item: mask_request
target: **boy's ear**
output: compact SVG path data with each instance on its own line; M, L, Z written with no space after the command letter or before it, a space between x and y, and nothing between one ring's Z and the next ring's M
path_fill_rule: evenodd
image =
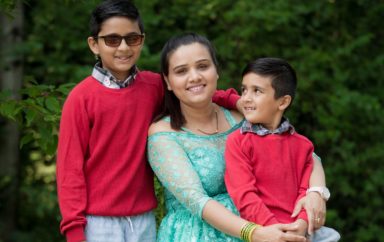
M284 95L286 96L280 97L279 110L283 111L287 109L291 103L292 99L293 98L289 95Z
M170 91L172 91L172 89L169 83L168 77L164 75L163 76L163 77L167 85L167 89Z
M98 46L99 48L97 41L92 37L88 37L87 41L90 49L95 55L99 55L99 50Z

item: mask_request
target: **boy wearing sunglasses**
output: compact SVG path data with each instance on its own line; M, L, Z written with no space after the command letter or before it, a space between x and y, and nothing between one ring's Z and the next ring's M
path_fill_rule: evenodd
M79 83L68 96L62 111L57 160L57 183L59 204L62 216L60 229L69 242L86 241L125 241L156 241L156 224L152 210L157 206L153 183L153 174L146 160L145 152L148 127L162 108L163 90L160 75L149 71L140 71L136 66L145 38L143 25L138 10L129 0L108 0L102 2L92 13L90 24L91 35L88 39L89 47L99 60L96 64L91 75ZM217 92L215 98L219 104L231 108L235 108L238 97L230 90L226 92Z

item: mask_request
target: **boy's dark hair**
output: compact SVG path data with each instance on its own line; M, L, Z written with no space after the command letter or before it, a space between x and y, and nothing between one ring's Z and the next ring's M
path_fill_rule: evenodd
M132 2L128 0L106 0L99 4L94 10L91 15L90 24L90 35L96 38L101 29L101 25L105 22L104 21L112 17L126 17L131 20L137 21L140 29L141 33L144 33L144 27L138 10Z
M277 99L285 95L290 95L293 101L295 94L297 82L296 72L288 62L282 59L276 58L266 57L268 58L260 58L247 64L242 73L243 78L247 73L253 73L257 74L261 76L271 77L271 84L275 91L274 97Z
M169 57L180 47L184 45L189 45L194 43L198 43L206 47L212 59L214 65L218 70L218 63L215 50L213 46L209 40L203 36L193 33L188 33L173 37L167 41L162 50L161 57L161 73L164 89L164 105L161 114L154 120L157 121L164 117L168 115L170 116L170 124L173 129L180 130L185 123L185 119L181 111L180 102L173 92L167 89L167 85L165 81L164 76L168 76L169 72Z

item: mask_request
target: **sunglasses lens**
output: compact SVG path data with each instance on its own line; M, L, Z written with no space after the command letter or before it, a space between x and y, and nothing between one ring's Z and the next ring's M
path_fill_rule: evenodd
M122 37L120 36L105 36L104 39L106 45L112 47L118 47L120 44L122 40Z
M140 45L142 41L142 35L127 35L129 36L125 36L125 40L127 44L128 45L133 46Z
M103 38L105 42L106 45L110 47L119 47L121 43L123 38L128 46L136 46L141 44L144 37L144 35L136 34L133 34L125 36L114 35L102 36L96 38Z

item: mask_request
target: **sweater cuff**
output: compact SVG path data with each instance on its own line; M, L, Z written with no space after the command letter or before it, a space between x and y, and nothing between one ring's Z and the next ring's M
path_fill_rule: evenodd
M230 109L234 110L237 110L237 105L236 105L238 101L240 98L240 97L237 92L233 89L233 90L230 95L228 100L229 104L229 106L233 107Z
M84 232L84 228L82 226L78 226L67 230L65 234L67 239L67 242L79 242L84 241L86 240Z
M237 110L237 105L236 107L237 102L240 98L240 97L237 92L234 88L230 88L226 90L217 90L212 98L212 101L220 106L222 106L227 109L233 110Z

